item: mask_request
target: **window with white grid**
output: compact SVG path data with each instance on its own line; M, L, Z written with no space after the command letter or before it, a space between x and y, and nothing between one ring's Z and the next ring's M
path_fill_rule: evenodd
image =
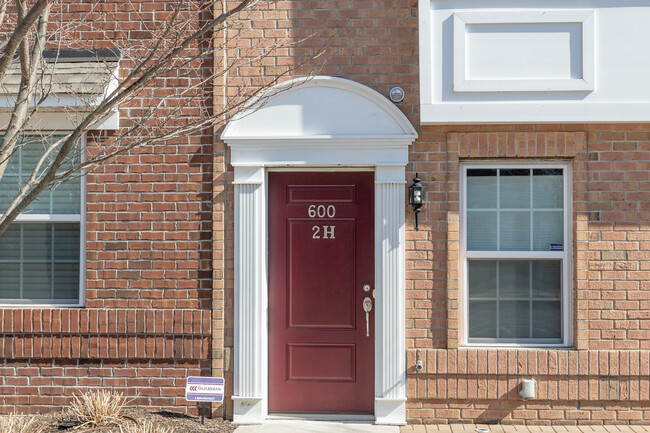
M51 189L46 189L29 205L0 238L0 303L27 304L79 304L82 267L82 179L77 176ZM28 136L23 138L10 158L5 172L0 181L0 214L5 212L18 191L32 173L48 145L61 137Z
M564 345L568 338L569 268L570 234L568 166L564 164L464 164L462 169L463 189L462 203L465 298L465 335L467 344L497 344L506 343L532 345Z

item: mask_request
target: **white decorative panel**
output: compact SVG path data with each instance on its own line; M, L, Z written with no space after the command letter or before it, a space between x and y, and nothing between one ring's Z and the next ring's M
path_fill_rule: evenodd
M571 122L650 121L650 57L639 52L639 41L650 40L650 2L638 0L623 1L611 0L490 0L419 0L421 118L422 123Z
M589 91L594 90L594 42L593 11L567 11L555 12L541 10L516 12L474 12L454 13L454 34L453 38L454 58L454 92Z

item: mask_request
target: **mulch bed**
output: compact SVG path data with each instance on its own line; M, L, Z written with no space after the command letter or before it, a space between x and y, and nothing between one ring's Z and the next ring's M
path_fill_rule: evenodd
M135 409L124 409L124 418L120 424L124 426L128 424L149 422L156 426L164 427L174 433L232 433L235 428L230 421L205 418L205 424L201 425L201 417L188 415L169 411L158 411L152 412ZM74 426L76 421L69 411L63 411L39 415L35 415L37 425L46 427L43 433L91 433L120 433L119 425L100 427L84 427Z

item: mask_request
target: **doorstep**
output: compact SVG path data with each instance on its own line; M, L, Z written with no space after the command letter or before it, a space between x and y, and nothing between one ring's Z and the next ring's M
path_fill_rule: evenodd
M325 421L303 420L286 420L270 420L258 425L240 425L235 431L235 433L400 433L400 428L396 426L375 425L367 421Z

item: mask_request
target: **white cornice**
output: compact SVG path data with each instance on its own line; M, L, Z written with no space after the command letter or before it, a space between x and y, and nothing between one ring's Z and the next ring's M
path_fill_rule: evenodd
M274 137L269 138L263 137L251 136L231 138L226 139L225 142L231 147L240 150L285 150L300 149L305 150L306 148L314 150L321 149L330 149L340 147L350 150L371 148L375 149L380 148L391 148L408 147L417 137L417 135L396 135L394 136L334 136Z

